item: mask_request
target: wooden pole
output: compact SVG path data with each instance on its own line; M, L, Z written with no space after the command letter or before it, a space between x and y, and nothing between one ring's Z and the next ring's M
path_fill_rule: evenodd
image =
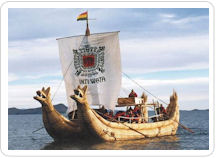
M184 129L190 132L191 133L196 133L194 131L187 127L182 124L181 123L174 120L173 121L177 123ZM165 115L169 120L169 116L166 114L162 114Z
M190 132L190 133L194 133L194 131L193 131L180 123L180 122L177 123L184 129Z
M34 133L44 128L44 126L32 132L33 133Z
M87 14L87 23L85 36L90 36L90 32L88 24L88 11Z

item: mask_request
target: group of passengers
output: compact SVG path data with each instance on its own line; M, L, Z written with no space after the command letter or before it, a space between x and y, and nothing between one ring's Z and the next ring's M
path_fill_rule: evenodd
M113 111L111 110L108 111L108 110L104 108L104 106L100 109L102 110L101 112L103 113L103 117L111 121L114 121L119 120L125 122L130 122L134 123L132 122L140 123L141 121L141 111L140 107L139 107L136 105L133 110L131 107L128 110L124 111L119 111L114 115ZM133 89L129 95L129 97L137 97L137 95L134 91ZM120 120L119 118L120 116Z
M113 117L116 119L118 119L120 117L119 121L120 120L121 121L133 123L133 122L140 123L141 123L141 111L139 107L137 106L135 106L133 110L131 107L125 112L123 111L117 112L115 116Z
M139 107L137 106L135 106L133 110L131 107L125 112L126 111L118 111L115 115L112 110L109 110L109 111L105 109L104 114L103 112L103 117L111 121L114 121L119 120L125 122L133 122L131 123L135 122L137 123L139 122L140 124L141 120L141 117L140 119L141 113L141 111ZM120 120L119 118L120 116Z
M112 110L108 110L104 108L104 105L101 109L101 113L104 118L110 121L118 121L134 123L145 123L145 121L141 116L141 110L139 106L137 105L136 104L133 110L131 107L128 110L124 111L118 111L115 115ZM153 122L160 121L168 119L166 110L165 109L162 104L157 108L156 109L156 115L159 115L159 117L152 118ZM137 97L137 95L135 91L133 89L129 95L129 99L131 97Z

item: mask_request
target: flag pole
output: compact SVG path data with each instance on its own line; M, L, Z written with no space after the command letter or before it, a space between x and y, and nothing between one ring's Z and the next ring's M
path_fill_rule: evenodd
M85 36L90 36L90 32L88 24L88 10L87 13L87 23Z

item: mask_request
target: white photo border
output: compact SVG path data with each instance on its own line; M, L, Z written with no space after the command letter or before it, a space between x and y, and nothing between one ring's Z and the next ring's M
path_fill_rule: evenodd
M150 1L138 1L134 2L130 1L115 2L101 1L76 1L72 2L66 1L62 2L58 1L48 1L44 2L28 1L14 1L2 3L1 10L1 150L4 155L9 156L50 156L54 157L59 156L92 156L96 157L101 156L125 156L123 157L136 156L206 156L210 155L214 152L215 148L215 109L214 92L215 85L214 80L215 76L214 71L215 65L214 61L215 57L214 53L215 51L215 26L215 16L215 7L209 2L205 1L191 1L187 2L173 1L156 1L158 2ZM155 152L154 150L91 150L85 150L85 152L80 152L80 150L72 150L74 151L66 150L62 151L54 150L51 152L47 150L8 150L8 83L8 8L209 8L209 150L174 150L176 151L168 150L156 150L159 152Z

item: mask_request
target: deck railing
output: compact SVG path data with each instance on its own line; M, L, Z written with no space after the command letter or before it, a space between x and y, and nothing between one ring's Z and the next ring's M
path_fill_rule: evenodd
M129 120L129 123L132 123L132 121L141 120L142 123L145 119L145 117L132 117L118 116L118 120L120 123L121 119L128 120ZM158 114L160 115L155 115L148 117L148 121L149 123L149 119L153 118L157 118L163 116L163 114Z

